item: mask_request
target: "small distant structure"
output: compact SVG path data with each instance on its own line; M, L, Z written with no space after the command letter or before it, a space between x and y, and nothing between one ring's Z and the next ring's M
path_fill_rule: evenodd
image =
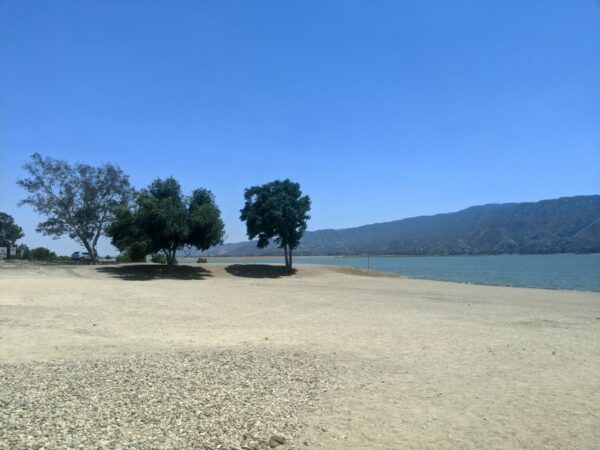
M7 257L8 251L8 247L0 247L0 259L6 259ZM11 257L16 257L17 255L17 248L16 246L12 246L11 248L10 246L10 253Z

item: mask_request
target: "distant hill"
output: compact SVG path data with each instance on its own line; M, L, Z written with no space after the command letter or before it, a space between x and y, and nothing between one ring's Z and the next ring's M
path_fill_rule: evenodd
M457 212L417 217L344 229L330 229L306 232L296 252L297 255L352 255L369 253L379 254L433 255L527 253L600 252L600 195L567 197L530 203L489 204L471 207ZM217 246L201 254L207 256L236 256L281 255L281 251L273 245L258 250L254 241Z

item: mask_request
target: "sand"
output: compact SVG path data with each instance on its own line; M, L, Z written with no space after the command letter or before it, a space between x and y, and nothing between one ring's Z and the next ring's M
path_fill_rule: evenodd
M31 363L59 358L75 361L98 358L125 358L139 354L252 348L304 352L335 368L336 388L320 393L313 408L301 415L304 425L289 445L293 448L563 448L600 448L600 293L593 293L469 285L386 276L367 276L359 271L321 266L299 266L296 274L288 277L276 268L211 265L183 267L170 279L155 266L27 266L4 263L0 267L0 364Z

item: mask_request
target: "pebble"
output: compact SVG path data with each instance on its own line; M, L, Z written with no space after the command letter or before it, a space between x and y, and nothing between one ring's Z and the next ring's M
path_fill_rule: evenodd
M268 443L270 447L276 447L282 445L286 443L286 439L284 437L276 435L272 435Z
M293 438L305 425L303 418L316 402L324 387L334 388L336 381L335 371L330 364L306 352L247 346L237 349L171 353L147 354L108 359L64 360L0 365L0 449L39 448L150 448L251 449L260 450L293 442Z

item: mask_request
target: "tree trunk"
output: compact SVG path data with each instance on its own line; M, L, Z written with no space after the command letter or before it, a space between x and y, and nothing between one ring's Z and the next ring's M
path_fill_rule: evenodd
M174 245L168 250L167 259L168 269L170 273L173 269L173 267L175 259L176 251L177 247L176 244L172 244Z
M289 263L288 267L291 271L293 263L292 254L292 248L290 247L288 247L288 253L289 253L288 257Z
M284 248L285 261L285 265L287 268L289 263L288 252L288 247L286 243L283 248Z
M8 243L7 248L7 254L6 258L7 260L11 258L11 243Z
M80 238L89 255L91 259L90 263L92 264L96 264L96 256L94 251L92 247L88 241L84 239Z
M97 256L97 243L100 236L100 232L98 232L94 238L91 246L92 248L92 252L91 256L92 260L92 264L96 264L98 263Z
M91 260L91 264L95 265L98 264L97 256L96 245L92 246L92 250L90 254Z

